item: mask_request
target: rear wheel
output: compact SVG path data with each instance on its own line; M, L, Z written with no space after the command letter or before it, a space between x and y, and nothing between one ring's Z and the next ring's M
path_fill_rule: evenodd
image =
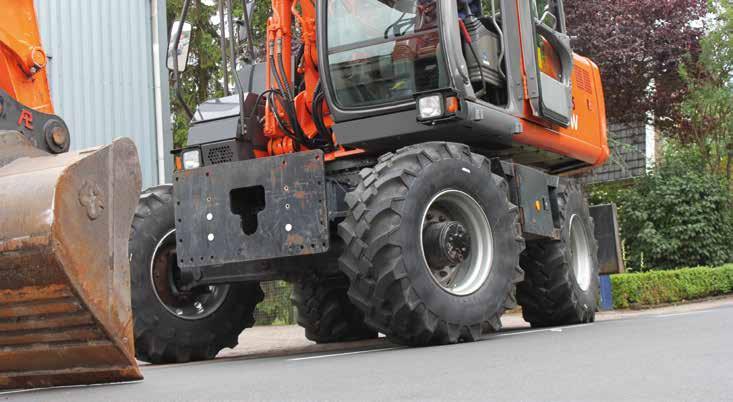
M522 266L526 272L525 281L518 286L517 295L519 303L522 307L525 320L535 327L584 323L593 322L598 301L599 269L597 254L598 247L594 234L594 227L587 202L580 187L576 184L562 182L558 194L559 220L561 224L561 239L557 241L547 240L528 242L526 251L522 256Z
M254 323L253 313L256 305L264 298L258 283L202 286L185 292L177 287L179 272L176 255L176 240L171 186L159 186L145 191L142 195L134 216L129 245L130 255L132 304L136 355L138 359L152 363L175 363L211 359L223 348L236 346L238 335L246 328L251 327Z
M518 259L525 245L518 221L518 208L508 200L507 182L491 172L489 159L471 153L467 146L448 143L429 143L408 147L383 156L373 169L365 169L361 174L362 182L346 199L352 213L339 227L339 233L347 246L338 263L350 281L349 297L364 314L367 324L399 343L413 345L444 344L478 340L484 332L500 329L500 317L512 300L514 284L523 278Z
M324 278L315 276L294 283L291 300L297 310L296 322L305 329L306 337L310 340L321 343L352 341L377 338L379 333L365 325L363 313L353 305L347 296L348 280L342 276L335 276Z

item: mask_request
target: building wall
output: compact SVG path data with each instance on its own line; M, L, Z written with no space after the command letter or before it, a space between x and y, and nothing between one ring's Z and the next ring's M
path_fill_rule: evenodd
M44 47L50 57L48 72L56 113L64 119L70 128L72 149L81 149L110 143L116 137L130 137L137 145L143 173L143 186L150 186L159 182L158 161L156 107L154 68L162 68L154 62L151 0L35 0L36 8ZM170 137L170 125L168 113L162 115L164 137ZM167 85L161 85L166 92L160 97L163 111L168 111ZM161 26L165 29L165 12L161 12ZM165 44L166 37L164 33L162 39Z
M611 156L608 162L603 166L594 170L581 179L587 183L597 183L624 180L644 175L653 164L656 158L656 134L653 127L642 122L629 124L609 124L608 133Z

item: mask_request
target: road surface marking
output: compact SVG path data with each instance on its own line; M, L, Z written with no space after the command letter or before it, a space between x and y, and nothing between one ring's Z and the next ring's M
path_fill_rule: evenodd
M538 330L533 330L521 331L505 333L501 333L493 335L492 337L499 337L510 336L526 334L541 332L545 332L548 330L546 329L536 329Z
M86 384L79 384L56 386L36 388L18 389L11 390L7 391L0 391L0 396L15 394L35 392L38 391L49 391L72 388L96 388L108 386L112 386L132 384L142 383L145 380L135 380L133 381L126 381L110 383Z
M689 315L698 314L708 313L717 311L717 309L707 309L709 310L688 311L690 312L673 313L656 315L653 317L659 318L663 318L681 316Z
M360 354L376 352L392 350L399 349L403 349L403 347L390 347L392 348L387 348L367 350L350 352L332 354L313 356L304 357L298 358L288 359L288 361L296 361L317 359L342 356Z
M504 333L500 333L492 336L495 337L501 337L519 335L534 333L545 332L563 332L563 330L568 329L579 328L589 326L594 324L592 323L587 323L585 324L575 325L553 328L548 328L531 330L512 332Z

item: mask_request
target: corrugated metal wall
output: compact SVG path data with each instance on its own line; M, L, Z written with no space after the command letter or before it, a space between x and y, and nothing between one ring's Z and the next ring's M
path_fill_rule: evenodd
M70 129L73 150L110 143L114 137L131 137L137 144L142 166L144 187L157 183L157 168L155 104L150 0L35 0L44 47L51 58L48 69L52 95L56 111L67 123ZM168 103L165 97L165 109Z

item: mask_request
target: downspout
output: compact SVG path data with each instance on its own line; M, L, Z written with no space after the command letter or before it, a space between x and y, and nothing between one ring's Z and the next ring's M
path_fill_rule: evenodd
M649 111L645 124L645 155L646 165L645 163L646 173L649 173L655 167L657 160L657 132L654 123L654 114Z
M158 0L150 0L151 16L153 63L154 94L155 110L156 143L157 159L158 184L162 184L166 182L165 159L165 146L164 135L162 93L162 80L160 68L162 62L159 29Z

